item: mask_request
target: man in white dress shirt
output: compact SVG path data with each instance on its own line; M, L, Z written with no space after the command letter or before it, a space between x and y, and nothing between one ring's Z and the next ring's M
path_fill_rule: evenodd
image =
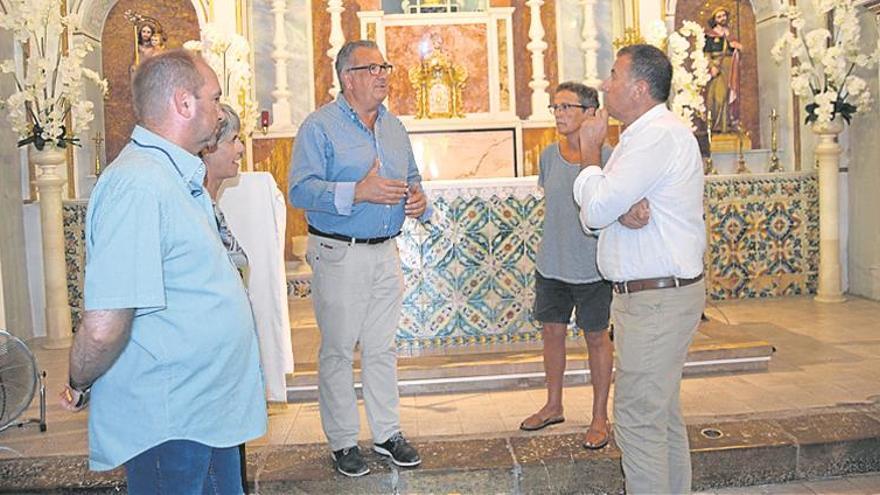
M584 229L599 230L598 265L604 277L613 282L612 318L615 323L616 383L614 402L614 431L622 456L627 493L689 493L691 484L691 467L687 435L679 404L681 374L689 346L704 307L703 256L706 242L703 215L703 173L697 142L688 126L666 108L673 70L665 54L651 45L635 45L619 50L610 78L602 84L607 109L584 121L581 128L582 164L586 166L575 181L574 192ZM626 128L604 169L598 166L609 114L623 123Z

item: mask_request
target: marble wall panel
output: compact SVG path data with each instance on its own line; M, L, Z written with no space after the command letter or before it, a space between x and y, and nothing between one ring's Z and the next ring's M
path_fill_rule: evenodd
M758 100L758 68L757 60L758 56L755 17L754 13L749 2L740 2L736 0L681 0L677 3L675 15L675 25L678 29L684 20L691 20L708 28L707 22L713 10L718 7L726 7L730 13L730 19L729 24L735 38L739 39L743 46L740 68L740 118L744 128L750 133L753 150L761 147L761 139Z
M131 71L134 60L135 43L133 25L124 17L124 12L128 10L157 19L167 37L166 48L180 48L186 41L200 39L200 32L197 15L190 0L158 0L151 2L142 2L134 0L121 0L112 7L107 16L101 36L102 58L102 74L108 80L109 92L104 105L105 117L105 147L107 163L113 160L128 140L135 123L135 118L131 100Z
M528 33L531 15L525 0L512 0L511 5L516 9L513 14L513 27L516 92L516 101L517 115L525 120L531 113L531 90L528 85L532 78L531 61L531 53L525 46L530 42ZM544 60L545 76L549 83L547 90L551 91L559 83L557 58L556 33L556 0L547 0L541 8L542 25L545 31L544 40L548 46L544 53Z
M463 109L465 113L489 112L487 29L485 24L458 24L456 25L410 26L387 26L385 30L387 58L396 67L391 77L389 96L387 102L391 111L399 115L414 115L416 111L415 89L410 84L408 74L410 68L418 66L420 62L419 43L424 39L435 35L442 39L443 48L450 57L452 62L461 65L467 70L468 78L462 92Z
M469 131L417 133L410 134L415 159L424 180L511 177L516 176L516 154L514 129ZM455 156L454 160L444 159Z

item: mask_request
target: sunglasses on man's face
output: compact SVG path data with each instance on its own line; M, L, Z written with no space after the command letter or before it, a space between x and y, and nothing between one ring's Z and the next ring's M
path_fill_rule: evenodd
M381 64L371 63L371 64L359 66L351 67L346 70L351 71L367 70L371 76L378 76L384 72L389 75L391 74L393 69L393 65L386 63Z

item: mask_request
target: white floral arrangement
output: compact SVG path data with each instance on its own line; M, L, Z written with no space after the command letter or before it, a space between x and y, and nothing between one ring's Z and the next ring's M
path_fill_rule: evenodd
M792 60L791 83L794 93L806 100L806 123L822 126L830 124L838 115L849 124L854 114L868 111L873 100L865 80L856 74L858 69L871 69L880 57L880 40L874 51L870 53L863 51L859 21L854 0L813 0L816 14L823 18L831 12L834 32L824 28L818 28L805 32L805 21L801 11L796 7L789 7L782 15L789 20L794 32L786 32L773 46L771 54L778 63L782 62L787 52Z
M671 110L695 131L694 117L703 117L705 113L705 102L702 91L710 79L708 58L704 55L705 35L702 25L692 21L684 21L680 30L669 33L664 22L658 20L650 26L645 37L646 42L666 51L673 68Z
M70 40L79 27L79 19L70 13L62 15L62 0L0 0L0 28L13 32L14 42L21 46L22 60L7 59L0 62L0 73L12 76L16 88L3 102L8 112L8 121L19 137L18 146L32 144L40 151L47 145L62 148L70 144L79 144L76 136L86 131L94 116L94 104L84 96L85 80L92 81L106 95L107 83L98 73L83 66L83 59L94 49L90 43L80 40L71 41L69 49L64 49L63 36ZM72 128L66 128L69 115Z
M250 49L248 41L243 37L215 23L206 23L202 29L200 41L195 40L187 41L183 46L187 49L200 52L202 56L218 76L223 94L221 100L236 110L241 120L241 134L243 141L254 130L257 120L257 104L252 95L253 71L249 61Z

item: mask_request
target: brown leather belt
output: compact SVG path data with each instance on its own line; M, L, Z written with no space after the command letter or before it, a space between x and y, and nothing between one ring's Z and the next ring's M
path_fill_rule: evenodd
M623 282L612 282L612 287L614 292L620 294L628 294L648 290L669 288L682 287L690 285L702 280L704 274L701 274L696 277L688 279L673 277L666 277L646 279L634 280Z

